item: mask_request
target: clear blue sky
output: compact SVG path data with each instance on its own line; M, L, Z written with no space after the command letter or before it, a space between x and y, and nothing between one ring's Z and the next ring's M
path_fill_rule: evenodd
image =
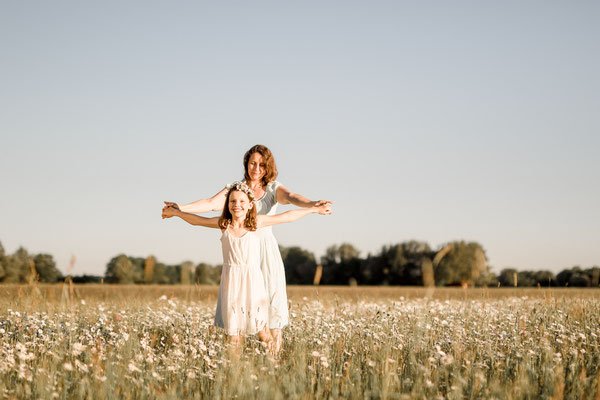
M159 218L162 200L187 202L213 194L225 184L242 176L241 158L246 149L258 142L269 146L277 157L281 182L307 197L335 200L334 216L311 216L295 223L274 228L281 245L300 246L320 257L328 246L349 241L365 256L386 245L412 239L423 240L435 248L450 240L473 240L483 244L494 272L504 268L561 270L576 265L600 265L600 3L591 1L425 2L421 1L184 2L7 2L0 4L0 241L10 254L22 245L33 253L51 253L64 273L71 255L78 257L73 273L102 274L109 259L122 252L134 256L154 255L162 262L220 262L219 232Z

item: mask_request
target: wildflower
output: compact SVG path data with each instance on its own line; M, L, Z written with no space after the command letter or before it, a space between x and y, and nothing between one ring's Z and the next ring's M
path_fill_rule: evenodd
M129 372L141 372L141 370L132 362L131 361L128 365L128 368Z
M74 343L72 347L72 354L73 356L77 356L81 354L85 349L86 348L82 343L76 342L78 343Z
M81 372L87 373L88 371L88 367L87 365L83 363L78 360L75 360L75 364L78 370L83 371Z

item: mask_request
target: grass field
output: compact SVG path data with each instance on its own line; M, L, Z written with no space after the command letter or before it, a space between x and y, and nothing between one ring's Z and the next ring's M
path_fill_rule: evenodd
M4 398L90 399L103 398L161 399L198 398L302 399L343 398L371 399L540 399L600 399L600 289L439 289L375 287L289 287L291 325L284 330L285 344L280 359L273 361L253 338L247 341L240 360L229 359L223 335L212 327L217 288L200 286L90 286L37 285L31 286L0 286L0 395Z

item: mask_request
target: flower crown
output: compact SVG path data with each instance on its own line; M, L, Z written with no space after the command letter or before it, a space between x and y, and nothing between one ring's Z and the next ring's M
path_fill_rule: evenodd
M250 201L254 201L254 194L252 190L245 182L240 181L236 181L232 183L231 183L226 186L229 191L234 190L243 192L249 197Z

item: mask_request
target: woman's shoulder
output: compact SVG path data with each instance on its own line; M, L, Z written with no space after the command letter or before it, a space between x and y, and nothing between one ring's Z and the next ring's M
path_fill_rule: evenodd
M278 181L274 180L276 181L272 181L267 184L266 189L267 191L276 192L276 191L282 184Z

